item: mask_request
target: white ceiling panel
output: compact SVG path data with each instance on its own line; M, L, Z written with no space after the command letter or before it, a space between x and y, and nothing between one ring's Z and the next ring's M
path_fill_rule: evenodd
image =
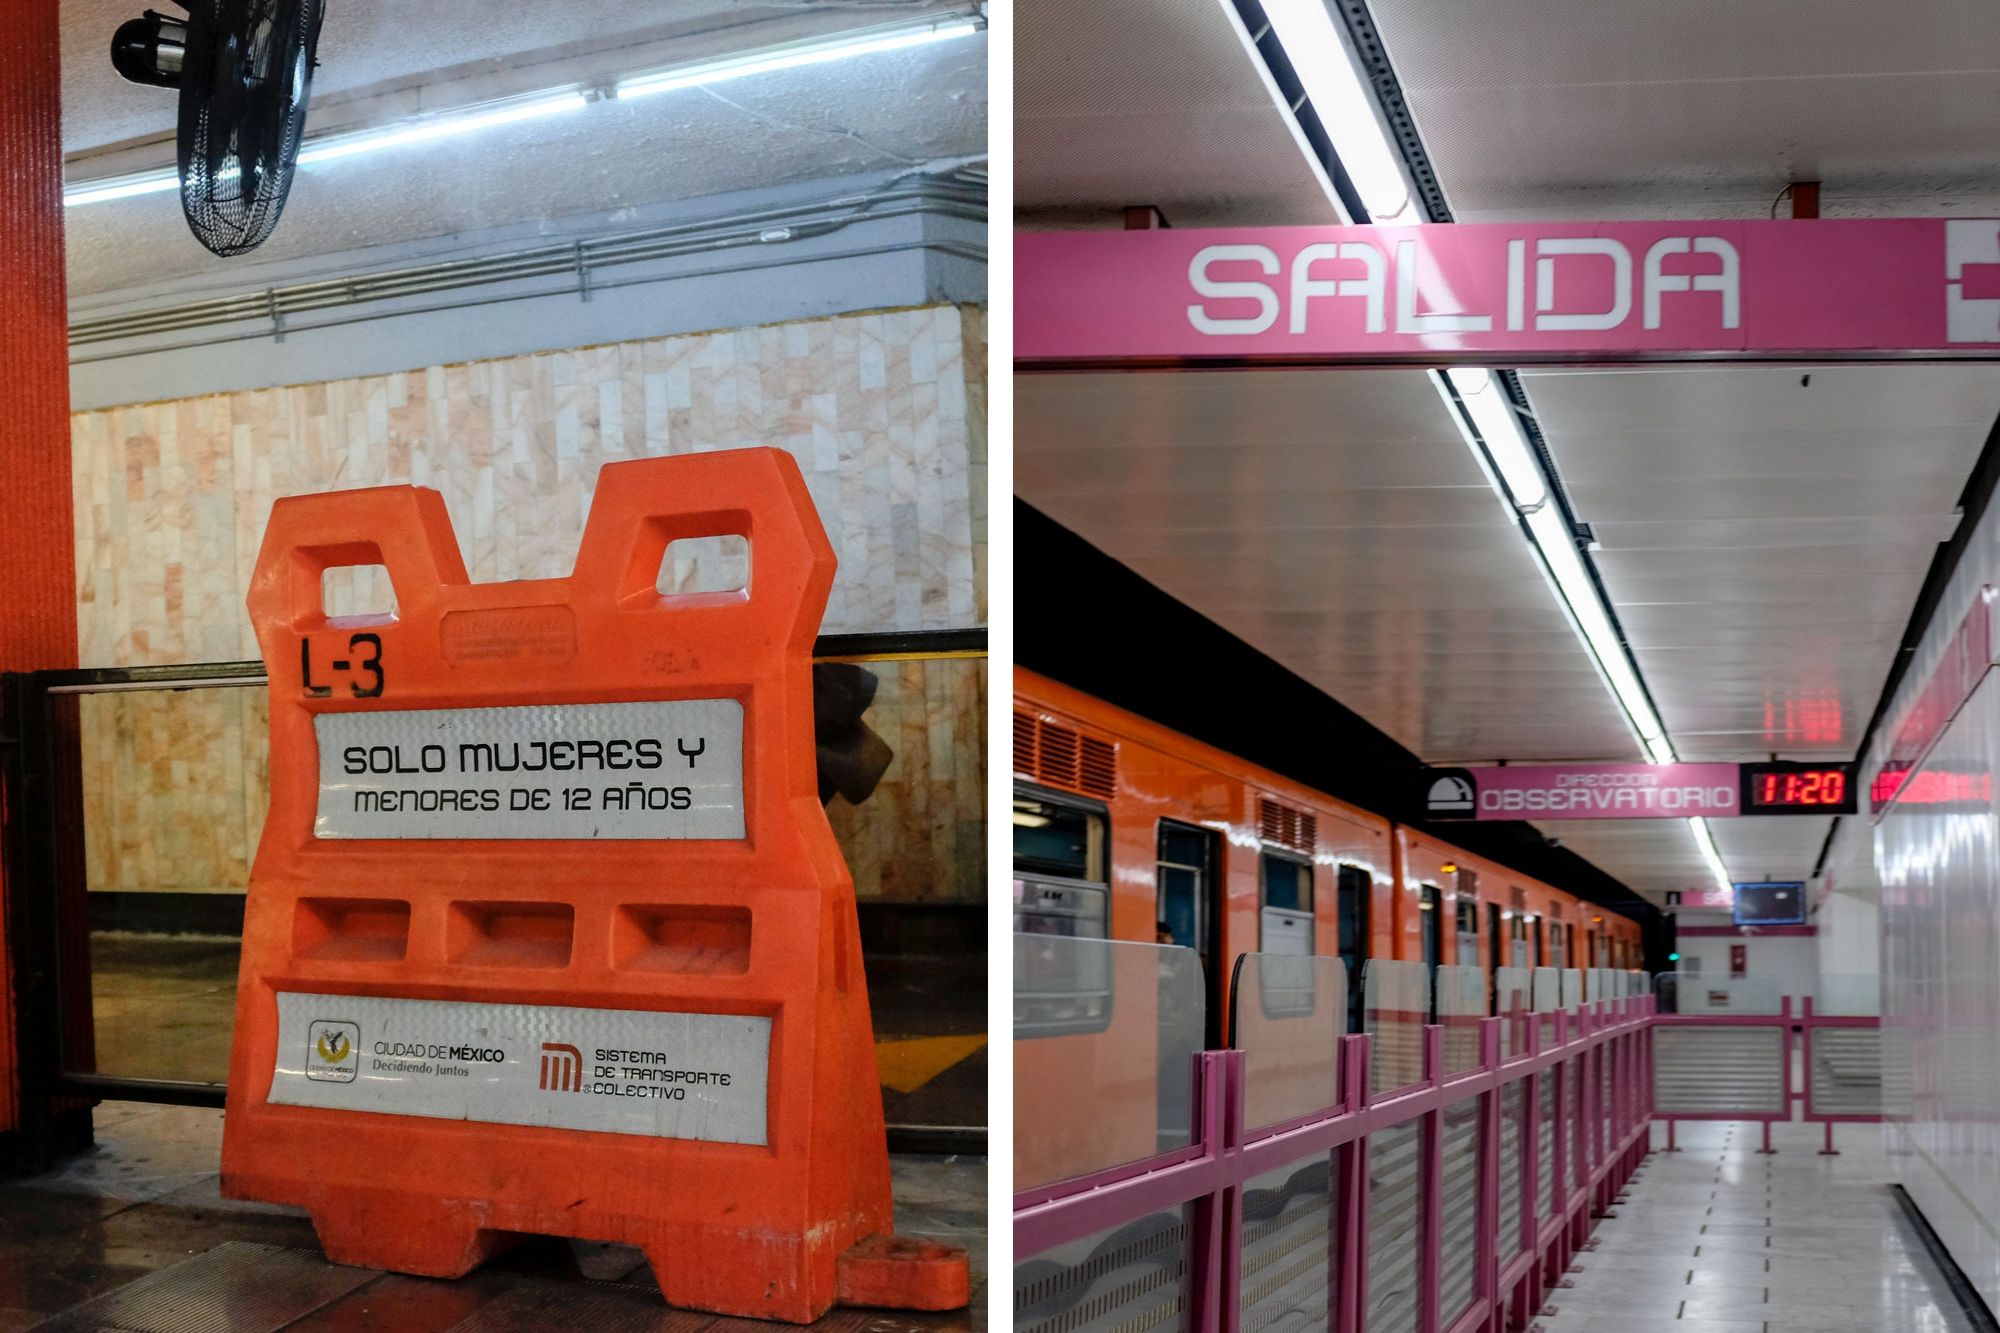
M1026 500L1192 607L1272 656L1428 758L1634 757L1636 747L1533 561L1530 549L1500 506L1421 372L1354 371L1321 373L1101 374L1026 377L1017 381L1015 488Z
M1956 500L2000 410L2000 370L1974 367L1839 366L1811 368L1701 368L1667 371L1529 373L1525 380L1576 511L1603 545L1594 558L1666 724L1686 758L1747 759L1773 751L1804 757L1852 757L1937 544L1953 529Z
M1156 205L1178 226L1311 224L1339 221L1256 63L1247 56L1228 6L1215 0L1022 0L1017 4L1015 141L1017 208L1037 225L1103 225L1125 206Z
M1992 210L2000 196L2000 142L1991 131L2000 114L2000 7L1973 0L1913 0L1887 8L1871 0L1691 0L1614 4L1596 0L1483 0L1477 4L1441 4L1433 0L1371 0L1372 11L1440 179L1461 221L1513 217L1763 217L1780 186L1797 179L1825 181L1825 212L1872 215Z

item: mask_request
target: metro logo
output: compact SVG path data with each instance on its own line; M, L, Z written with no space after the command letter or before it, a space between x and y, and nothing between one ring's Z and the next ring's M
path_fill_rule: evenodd
M539 1088L546 1091L576 1092L582 1090L582 1054L576 1046L565 1043L546 1043L542 1045Z
M1360 328L1370 335L1389 332L1392 304L1396 335L1490 333L1499 325L1509 332L1611 331L1627 326L1637 308L1640 329L1662 329L1670 296L1709 298L1692 318L1706 318L1719 330L1741 327L1741 258L1734 244L1722 236L1698 234L1662 237L1647 246L1641 259L1622 241L1604 236L1506 240L1504 311L1440 310L1455 304L1449 284L1416 237L1395 239L1392 256L1367 239L1303 243L1283 262L1277 249L1265 244L1211 244L1196 252L1188 268L1188 284L1205 300L1187 306L1187 321L1200 333L1213 336L1256 335L1270 331L1288 309L1287 332L1305 335L1315 317L1353 322L1354 314L1334 315L1322 303L1345 299L1359 302ZM1593 299L1560 300L1561 285L1588 291ZM1284 270L1288 280L1275 286L1251 275L1276 276ZM1531 306L1528 279L1530 258L1535 276Z

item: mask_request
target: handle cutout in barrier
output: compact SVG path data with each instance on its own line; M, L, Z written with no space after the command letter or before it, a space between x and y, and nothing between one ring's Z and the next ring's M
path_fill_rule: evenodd
M322 571L321 610L330 628L357 628L394 623L397 618L397 604L393 584L386 566L378 562L371 564L330 565Z
M668 543L656 581L656 590L672 605L684 605L683 598L722 598L718 605L731 601L747 601L751 594L751 553L749 541L738 533L722 533L709 536L676 538Z

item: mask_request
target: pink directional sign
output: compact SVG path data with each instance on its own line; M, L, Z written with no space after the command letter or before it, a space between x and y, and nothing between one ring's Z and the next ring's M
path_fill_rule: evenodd
M1711 359L1930 358L2000 359L2000 220L1934 219L1488 224L1023 234L1016 238L1016 358L1024 365L1346 362L1505 364Z
M1519 820L1733 817L1740 813L1740 767L1733 763L1696 763L1688 764L1605 764L1438 769L1430 773L1425 798L1427 813L1434 819Z

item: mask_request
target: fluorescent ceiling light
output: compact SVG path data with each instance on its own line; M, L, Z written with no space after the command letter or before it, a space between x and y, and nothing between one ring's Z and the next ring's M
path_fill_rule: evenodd
M1697 816L1688 819L1687 823L1701 853L1718 887L1733 894L1733 885L1716 847L1711 830L1705 818Z
M583 109L589 101L581 91L569 91L490 103L374 129L333 134L310 140L299 154L299 165L307 166L383 150L444 139L506 125L547 118Z
M1452 368L1445 373L1505 484L1515 506L1528 511L1544 504L1548 497L1547 483L1539 461L1499 378L1487 370L1476 368Z
M1264 0L1263 9L1325 130L1337 144L1339 160L1369 216L1368 221L1383 225L1423 223L1400 151L1395 146L1375 100L1356 65L1345 33L1331 15L1325 0Z
M724 60L708 61L626 77L615 84L617 98L622 100L725 82L745 77L814 65L831 61L910 48L977 33L983 25L977 18L960 15L913 30L884 33L878 29L869 34L837 37Z
M169 168L147 172L109 178L80 185L64 193L64 206L103 202L180 189L176 169Z
M1558 506L1544 505L1523 519L1582 634L1643 744L1663 739L1665 733L1583 561L1565 517Z
M299 155L300 166L311 166L417 144L434 142L503 126L570 114L606 97L625 100L839 60L925 45L982 31L985 22L976 15L961 13L780 46L740 55L623 76L607 85L547 89L513 98L476 104L377 127L308 137ZM161 168L78 183L65 189L64 204L72 207L179 189L176 170Z

